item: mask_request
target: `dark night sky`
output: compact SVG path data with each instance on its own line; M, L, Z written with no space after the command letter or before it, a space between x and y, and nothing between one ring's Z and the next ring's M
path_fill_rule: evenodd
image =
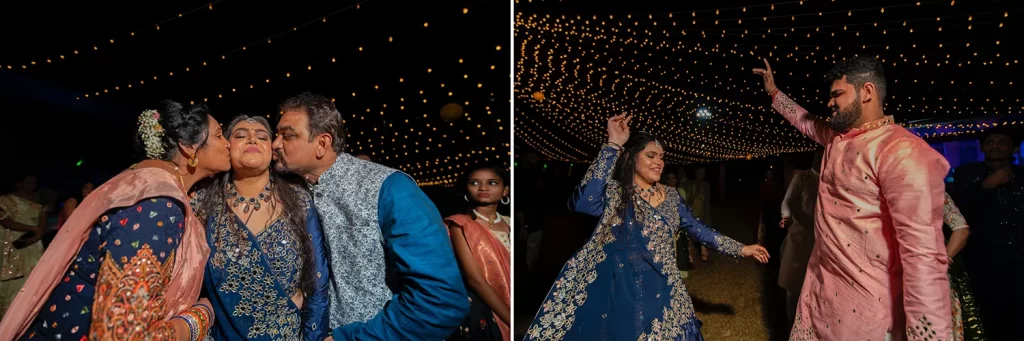
M136 115L164 98L184 102L205 100L221 123L240 113L268 115L275 124L276 105L286 97L309 90L334 98L350 133L350 150L373 153L382 164L402 168L421 181L454 179L460 169L476 163L509 163L509 27L510 9L507 2L488 0L442 1L253 1L224 0L213 3L190 1L127 2L22 2L6 4L0 19L4 40L0 60L0 103L4 114L2 142L6 149L4 175L27 168L42 172L46 183L67 187L102 169L106 177L130 165ZM441 121L439 111L447 103L460 103L468 114L452 123Z

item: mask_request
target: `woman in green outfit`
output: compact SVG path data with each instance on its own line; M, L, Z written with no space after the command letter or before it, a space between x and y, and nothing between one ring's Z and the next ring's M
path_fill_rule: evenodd
M951 287L951 292L954 341L968 340L972 341L985 339L979 311L971 290L968 278L963 266L963 262L958 255L966 243L968 235L970 234L968 225L959 210L947 193L944 208L944 232L946 239L947 256L950 260L948 274Z

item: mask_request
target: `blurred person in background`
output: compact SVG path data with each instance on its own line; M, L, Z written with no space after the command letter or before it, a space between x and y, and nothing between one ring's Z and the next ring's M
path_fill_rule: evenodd
M821 165L824 150L820 149L814 153L813 160L808 164L804 162L794 163L795 170L784 198L781 204L781 220L778 227L787 229L785 237L781 247L781 265L778 280L778 285L786 290L786 310L789 323L792 324L795 314L808 263L814 244L814 220Z
M1024 329L1019 325L1024 318L1021 308L1024 304L1024 260L1024 179L1024 167L1014 164L1014 157L1018 154L1021 141L1020 131L1006 126L1000 126L984 131L979 140L984 157L984 162L968 164L957 167L954 172L954 198L966 220L971 225L971 236L964 251L965 266L984 321L986 336L992 340L1024 340Z
M0 232L0 244L2 248L0 256L0 316L4 316L8 307L19 291L43 254L43 247L39 241L46 230L48 208L41 204L39 194L37 190L37 177L33 174L26 174L17 179L15 192L0 196L0 224L3 228Z
M470 310L462 324L448 340L510 340L511 334L511 241L510 236L511 220L498 212L499 204L508 206L511 202L509 179L499 167L481 166L468 171L463 182L465 191L466 208L464 213L451 216L445 219L457 259L469 294Z

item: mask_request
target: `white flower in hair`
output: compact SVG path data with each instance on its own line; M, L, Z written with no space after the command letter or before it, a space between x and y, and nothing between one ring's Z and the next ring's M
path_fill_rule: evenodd
M139 126L138 133L143 143L147 157L153 159L160 159L165 152L161 142L164 132L163 128L158 121L160 116L158 112L154 110L145 110L138 118Z

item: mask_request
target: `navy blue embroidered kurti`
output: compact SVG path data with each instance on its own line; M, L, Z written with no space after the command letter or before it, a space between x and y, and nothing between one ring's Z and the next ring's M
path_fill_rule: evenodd
M673 235L680 230L702 244L728 255L739 257L743 245L709 228L696 218L675 190L666 190L666 200L655 208L637 196L634 205L621 215L616 210L618 204L631 198L622 196L620 184L609 178L619 153L617 149L605 146L589 169L570 201L570 206L576 211L601 218L590 240L567 262L528 331L526 340L702 340L699 321L694 314L693 306L677 267L673 244Z
M205 269L203 295L210 299L216 319L209 333L214 340L321 340L329 336L328 317L328 279L327 258L319 219L314 209L307 208L305 239L312 243L312 252L314 289L312 293L302 293L300 283L303 266L301 242L292 234L288 219L281 218L273 222L263 231L255 235L248 230L238 216L228 210L223 218L217 214L210 214L206 236L211 250L210 258ZM297 307L290 297L298 294L304 294L303 307ZM226 219L234 219L234 224L228 224Z
M172 199L160 197L143 200L132 206L110 210L96 222L88 238L71 264L64 277L56 286L21 340L83 340L95 338L90 336L90 327L95 323L99 326L112 326L117 329L123 319L134 319L136 313L163 315L162 292L145 292L140 289L132 294L133 302L103 302L119 308L98 312L99 316L94 316L94 298L97 286L105 284L114 287L124 287L125 283L133 283L137 289L163 287L170 278L174 255L183 233L184 216L182 204ZM141 272L141 267L160 269L159 273ZM146 307L141 311L126 311L123 307Z

